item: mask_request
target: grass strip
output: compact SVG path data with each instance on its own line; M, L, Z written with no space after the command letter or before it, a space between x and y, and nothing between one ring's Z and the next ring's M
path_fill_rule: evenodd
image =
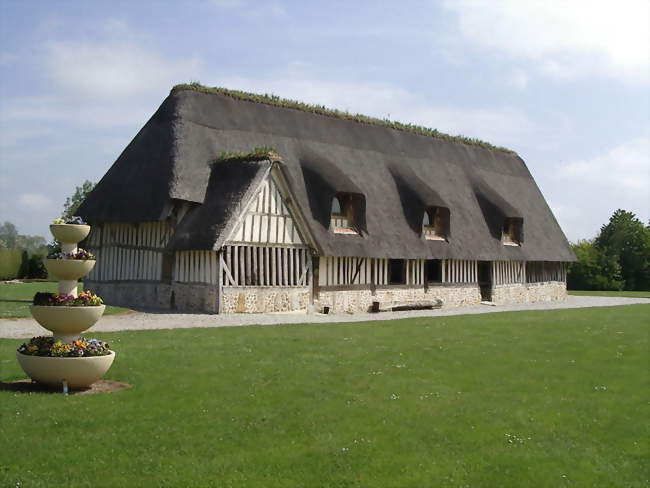
M647 486L650 433L650 377L648 373L648 304L605 308L522 312L325 325L321 324L103 333L96 336L111 342L118 355L106 378L132 383L133 388L108 395L72 396L0 392L0 486L94 486L355 487L476 486L480 487ZM7 381L24 377L12 355L20 340L0 340L0 379Z

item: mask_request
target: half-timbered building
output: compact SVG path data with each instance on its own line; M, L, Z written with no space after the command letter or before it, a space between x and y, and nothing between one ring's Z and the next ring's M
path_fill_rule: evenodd
M135 137L78 210L94 227L84 246L97 255L98 264L85 282L109 303L124 306L224 313L305 310L351 312L430 303L457 306L489 301L496 304L558 300L566 297L566 266L575 256L523 160L514 152L477 141L451 137L435 131L346 114L269 97L191 85L177 86Z

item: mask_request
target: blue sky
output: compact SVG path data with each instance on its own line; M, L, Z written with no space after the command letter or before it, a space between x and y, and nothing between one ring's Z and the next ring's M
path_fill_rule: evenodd
M325 2L242 0L146 1L0 1L0 221L13 221L22 233L49 236L47 224L59 215L65 198L85 180L98 181L175 84L189 81L280 96L366 114L429 126L445 132L475 137L514 149L523 157L570 241L594 236L617 207L633 211L645 222L650 218L650 174L649 5L647 1L554 0L452 1L329 1Z

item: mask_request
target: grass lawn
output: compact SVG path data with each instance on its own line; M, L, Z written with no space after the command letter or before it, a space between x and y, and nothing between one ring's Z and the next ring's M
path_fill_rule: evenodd
M111 394L67 397L57 394L23 394L0 390L0 486L113 486L319 487L530 487L597 486L645 487L650 476L650 379L648 353L650 304L608 308L504 313L328 325L321 324L123 332L96 335L111 342L118 358L106 377L131 383L134 388ZM1 339L0 344L0 381L24 378L13 356L21 340Z
M617 297L622 297L645 298L650 298L650 291L576 291L572 290L567 292L569 295L584 296L594 296Z
M32 282L28 283L0 283L0 318L16 318L31 317L29 310L29 306L36 292L57 292L57 282ZM123 313L131 310L119 307L107 306L106 308L105 315Z

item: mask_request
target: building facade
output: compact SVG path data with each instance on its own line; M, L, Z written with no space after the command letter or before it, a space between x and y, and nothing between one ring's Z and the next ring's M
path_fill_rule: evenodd
M510 151L429 131L331 112L267 97L196 86L178 86L119 157L78 211L94 227L84 246L98 256L98 263L85 284L112 304L132 307L215 313L256 313L301 310L350 312L436 304L451 307L490 301L497 304L560 300L566 298L566 266L575 256L522 159Z

